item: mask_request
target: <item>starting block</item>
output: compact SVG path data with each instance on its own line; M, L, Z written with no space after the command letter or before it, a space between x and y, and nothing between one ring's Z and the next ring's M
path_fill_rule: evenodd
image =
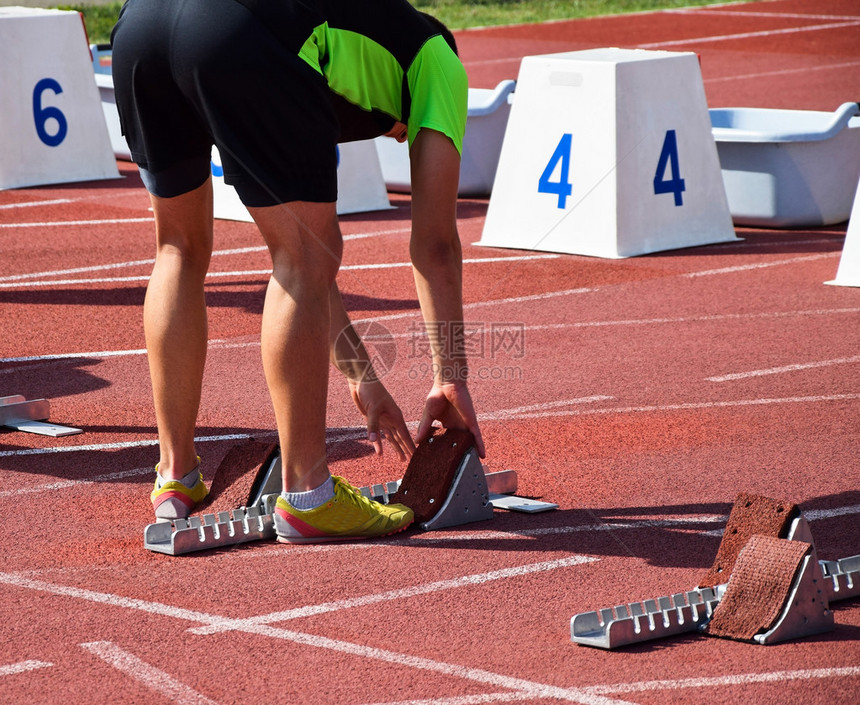
M609 48L526 57L522 60L480 245L615 258L622 258L665 250L737 240L732 223L697 57L692 53Z
M0 397L0 426L11 428L24 432L57 437L72 435L82 433L82 429L58 425L44 422L50 417L50 403L48 399L27 400L21 395Z
M401 502L413 509L418 524L425 532L493 518L493 507L531 513L555 509L559 505L526 498L512 497L517 489L517 475L513 470L485 473L474 448L474 439L469 432L448 430L419 445L402 479L358 488L364 496L384 504ZM223 465L243 464L255 455L265 458L255 475L245 504L232 509L150 524L144 528L144 548L173 556L261 540L276 539L273 516L276 502L282 488L280 453L252 440L244 447L238 446L226 456Z
M115 178L119 177L101 107L82 19L78 12L19 7L1 7L0 12L0 64L4 67L0 74L0 135L0 189Z
M336 207L337 215L391 209L378 155L372 139L338 144L338 197ZM213 147L212 158L214 217L220 219L253 222L252 218L233 187L225 183L220 153Z
M764 644L770 644L829 631L835 622L829 603L860 595L860 555L835 561L818 561L808 523L795 506L749 495L740 495L734 505L713 567L703 576L699 587L684 593L577 614L571 620L571 640L581 645L611 649L684 633L694 632Z
M860 287L860 182L859 182L853 204L840 260L835 279L824 283L834 285Z

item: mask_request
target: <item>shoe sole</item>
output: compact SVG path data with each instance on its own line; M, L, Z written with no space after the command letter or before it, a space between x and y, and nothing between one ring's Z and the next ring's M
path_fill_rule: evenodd
M287 544L308 544L355 541L388 537L404 531L411 526L414 522L409 523L388 533L371 536L342 536L320 537L287 537L277 536L277 542Z

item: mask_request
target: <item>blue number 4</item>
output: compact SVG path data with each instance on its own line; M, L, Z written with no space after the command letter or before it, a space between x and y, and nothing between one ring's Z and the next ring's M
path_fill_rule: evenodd
M654 193L658 194L673 193L675 206L683 206L682 194L685 190L685 181L680 176L677 141L675 130L667 130L653 181ZM671 171L671 178L665 178L668 165Z
M558 195L558 208L565 208L567 199L572 193L572 187L569 177L572 137L570 133L564 133L538 181L538 192ZM551 181L551 177L560 163L560 172L558 181Z

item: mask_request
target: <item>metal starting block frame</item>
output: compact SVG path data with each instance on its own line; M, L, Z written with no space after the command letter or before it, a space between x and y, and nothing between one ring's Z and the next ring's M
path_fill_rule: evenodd
M712 588L694 589L686 592L575 615L571 621L571 638L575 643L607 649L611 649L650 640L699 630L711 617L725 590L725 584Z
M276 537L273 516L275 505L281 490L281 455L277 455L261 473L262 478L254 492L249 505L228 511L198 515L183 519L161 521L146 526L144 530L144 548L169 555L178 555L262 540L270 540ZM492 518L493 508L499 503L506 509L531 512L555 509L558 505L529 499L508 496L516 492L518 479L515 470L486 473L475 452L471 451L464 455L448 495L436 515L430 521L420 524L423 530L440 529ZM384 504L398 490L401 480L358 488L364 496Z
M273 513L278 494L267 495L257 504L226 511L155 523L144 527L144 547L150 550L171 555L180 555L197 551L235 545L243 543L274 538L276 534L274 526Z
M50 417L50 402L46 399L27 400L21 395L0 397L0 425L25 432L55 437L67 436L82 433L82 429L53 424L44 422Z
M703 631L728 587L727 583L710 588L699 588L669 596L577 614L571 618L571 640L577 644L610 650L629 645L686 633ZM810 554L805 556L795 576L787 599L780 614L770 629L754 637L755 643L768 644L828 631L833 625L833 616L828 604L860 595L860 555L833 561L818 561L807 519L801 516L793 520L787 533L787 539L808 542L812 547Z
M456 471L448 495L436 515L428 521L421 523L421 528L426 531L451 527L492 518L494 508L533 513L558 508L556 504L512 496L517 491L517 476L515 471L509 470L486 474L476 451L472 448L463 457ZM388 504L390 496L396 493L401 484L400 480L359 488L363 495L379 503Z

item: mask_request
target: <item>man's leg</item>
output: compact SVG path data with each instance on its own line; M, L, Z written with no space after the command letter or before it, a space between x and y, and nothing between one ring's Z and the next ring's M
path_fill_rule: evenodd
M207 180L201 187L173 198L151 197L156 223L157 254L144 305L144 324L160 447L159 471L164 479L180 479L196 467L197 459L193 439L200 400L207 345L207 320L204 296L204 281L211 256L213 238L211 181Z
M334 203L291 202L274 207L249 209L263 235L272 256L273 269L264 304L261 341L264 370L272 399L279 432L284 489L291 492L307 491L318 487L328 479L325 440L329 360L330 291L340 263L342 244Z

